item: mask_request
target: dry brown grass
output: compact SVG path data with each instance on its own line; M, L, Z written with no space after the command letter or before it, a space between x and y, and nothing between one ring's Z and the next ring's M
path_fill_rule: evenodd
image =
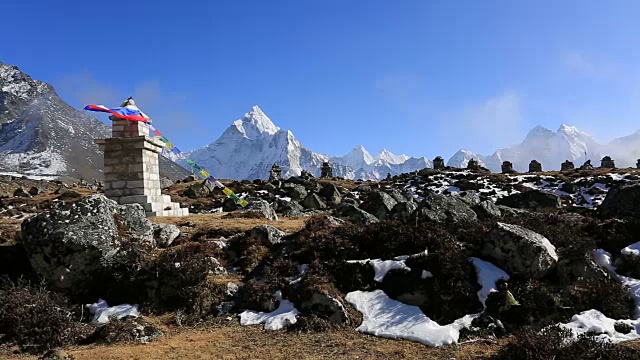
M341 359L455 359L464 360L477 359L492 354L498 349L499 345L480 342L436 348L432 348L413 342L379 338L358 333L353 329L335 330L324 333L296 333L284 331L265 331L259 326L242 327L234 320L226 323L176 331L147 345L124 344L108 346L98 346L74 347L66 350L77 360L162 359ZM15 356L7 358L26 359L36 359L28 356Z
M20 225L22 220L7 218L0 218L0 246L5 245L13 245L16 239L16 235L20 232Z
M271 225L285 232L294 232L300 230L304 225L306 217L280 217L280 221L271 221L266 219L250 218L225 218L226 213L218 213L214 214L195 214L184 217L153 217L149 219L155 223L167 223L176 225L180 227L184 230L186 224L191 222L192 226L189 232L205 231L204 232L222 229L231 232L241 232L250 230L256 226L266 224Z

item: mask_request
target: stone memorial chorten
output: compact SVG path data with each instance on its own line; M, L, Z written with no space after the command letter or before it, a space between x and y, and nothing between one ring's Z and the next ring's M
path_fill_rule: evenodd
M189 214L188 208L180 208L180 204L172 202L170 196L161 194L161 189L159 173L159 155L164 147L164 143L158 138L149 136L149 127L145 122L124 120L111 115L108 119L112 120L112 138L96 139L94 141L104 153L104 186L105 196L122 204L130 204L137 203L143 206L147 216L185 216ZM133 100L129 98L120 106L139 111Z

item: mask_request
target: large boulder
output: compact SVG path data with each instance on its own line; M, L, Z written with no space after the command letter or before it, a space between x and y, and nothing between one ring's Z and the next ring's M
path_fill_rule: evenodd
M294 183L285 183L283 186L283 190L290 198L294 200L299 201L303 199L307 196L308 193L305 187L302 185Z
M61 203L51 209L23 222L21 227L22 241L34 271L54 289L79 291L85 287L99 286L96 282L111 266L116 265L122 260L121 248L125 242L128 244L154 246L153 227L146 217L144 208L138 204L121 205L99 194L87 197L75 203Z
M421 218L426 218L432 221L439 222L443 222L448 221L452 222L471 221L477 220L477 214L470 208L468 204L456 197L450 196L446 196L430 192L430 193L425 194L424 198L414 216Z
M332 183L323 183L320 191L320 195L325 199L331 204L339 204L341 201L341 195L337 187Z
M525 228L515 225L507 224L498 222L495 227L491 230L482 250L482 254L493 260L500 267L511 274L518 274L535 279L540 278L548 274L554 267L558 260L555 247L544 236Z
M305 216L304 211L304 207L297 202L297 201L292 200L290 201L286 201L280 206L283 216L290 217L298 217Z
M491 200L486 200L481 202L476 205L472 206L472 210L477 214L478 218L482 220L493 219L501 217L502 215L500 208Z
M635 181L617 185L611 188L599 208L602 213L609 216L624 217L640 217L640 181Z
M169 247L173 242L181 233L179 229L176 225L170 224L153 224L153 228L154 238L156 242L159 247Z
M335 212L340 216L346 217L352 221L352 222L360 224L368 224L375 223L379 222L378 218L352 204L342 203Z
M375 216L380 220L384 220L388 218L390 213L394 207L398 202L390 195L381 191L375 191L367 195L366 199L360 206L361 209Z
M561 201L559 196L549 192L537 190L532 190L524 192L512 194L508 196L501 198L496 201L496 205L502 205L514 208L539 212L546 212L561 208Z
M399 219L408 218L417 210L418 206L416 203L407 201L405 202L400 202L395 205L392 210L390 214L390 219Z
M321 198L315 193L311 193L306 197L302 203L302 206L307 209L318 210L326 209L328 207L327 206Z
M254 217L263 217L270 220L274 221L278 221L278 218L276 212L269 202L262 200L258 199L251 202L243 211L247 216Z
M206 179L203 182L190 185L184 192L184 196L191 198L203 198L209 196L214 191L215 187L211 182Z
M250 231L250 235L256 238L261 240L265 245L271 246L277 244L281 242L283 237L288 234L270 225L260 225L255 227Z

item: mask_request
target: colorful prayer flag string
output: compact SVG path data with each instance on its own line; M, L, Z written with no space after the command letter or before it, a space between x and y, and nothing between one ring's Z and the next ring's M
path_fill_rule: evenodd
M233 199L237 203L243 207L247 206L249 204L246 200L239 197L234 192L219 181L215 177L211 175L204 169L197 164L191 159L185 159L186 163L190 165L194 171L204 178L207 179L217 187L221 188L224 194L229 197ZM148 123L150 129L154 135L158 136L160 140L164 142L166 148L172 152L179 154L182 152L176 147L165 137L156 129L152 125Z

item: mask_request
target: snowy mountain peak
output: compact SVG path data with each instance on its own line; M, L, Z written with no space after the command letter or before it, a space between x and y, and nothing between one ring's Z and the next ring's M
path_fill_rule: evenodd
M562 133L587 135L587 134L577 129L577 127L573 126L569 126L565 124L561 124L558 130L558 132L562 132Z
M355 148L342 158L342 162L347 166L357 169L363 168L373 163L376 159L361 145L355 146Z
M409 157L409 156L403 154L397 155L391 152L384 148L383 148L376 158L377 160L392 164L399 164L403 163L410 158Z
M252 107L250 111L244 115L241 119L234 121L233 125L248 138L252 139L258 137L265 135L274 135L280 130L262 110L257 105Z
M0 62L0 92L12 95L20 99L26 100L36 95L45 93L53 90L51 86L41 81L34 80L28 75L20 71L19 67Z

